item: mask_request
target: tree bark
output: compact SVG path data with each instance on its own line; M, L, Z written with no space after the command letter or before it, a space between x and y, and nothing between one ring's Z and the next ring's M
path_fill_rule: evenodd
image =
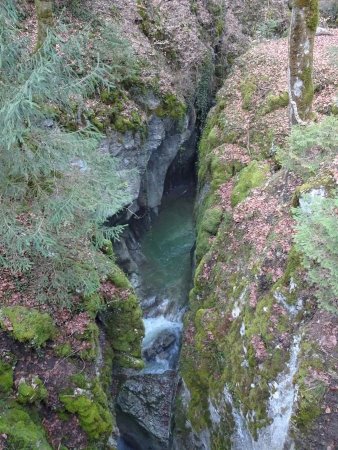
M289 96L290 99L289 108L290 125L300 124L304 124L311 119L312 113L312 103L314 94L313 79L313 58L314 40L318 23L319 15L319 11L318 0L293 0L289 42Z
M35 0L35 6L38 23L38 34L36 46L37 51L42 45L47 35L48 29L53 26L53 0Z

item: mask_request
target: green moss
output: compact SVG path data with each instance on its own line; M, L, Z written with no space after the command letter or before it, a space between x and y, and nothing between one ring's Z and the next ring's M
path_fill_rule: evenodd
M117 299L110 304L104 316L104 319L108 336L110 339L113 349L121 352L128 353L132 356L139 358L141 356L140 343L143 337L144 329L142 319L142 313L137 299L135 295L131 293L120 301Z
M85 296L84 301L85 309L88 313L93 319L96 318L97 314L104 309L104 303L102 298L100 294L96 293L87 296Z
M215 235L222 218L223 212L222 208L219 206L215 206L206 210L203 216L202 222L200 224L201 229L208 232L209 233Z
M0 326L7 331L7 325L5 325L5 319L11 323L13 329L9 331L18 342L27 342L36 347L40 347L44 345L48 339L52 339L55 334L56 330L55 326L49 314L40 312L35 309L31 309L21 306L15 306L11 307L5 307L0 310Z
M301 408L299 408L295 421L298 427L302 429L307 429L310 425L321 413L321 409L317 402L314 403L313 400L310 401L302 399L302 404Z
M48 444L43 427L37 423L37 421L31 411L29 413L22 407L13 402L7 402L5 403L0 403L0 434L5 434L7 437L6 441L9 448L17 450L34 450L38 449L43 450L52 450L52 447Z
M152 29L154 26L154 22L151 18L146 4L143 0L137 0L137 9L140 16L142 20L141 25L141 29L145 36L150 37L152 36Z
M90 119L92 124L101 132L105 130L105 125L100 119L96 117L93 117Z
M89 386L88 380L86 376L82 373L76 373L78 374L71 375L70 378L71 382L75 384L78 387L84 389L88 388Z
M198 261L207 253L210 248L210 238L215 235L216 235L218 227L221 222L223 214L223 211L221 207L212 203L216 199L211 196L207 197L203 207L201 207L198 213L197 227L196 254L196 260Z
M277 95L269 94L263 107L262 112L263 115L267 114L281 108L288 106L289 100L289 95L287 91L286 91L281 94Z
M105 239L101 247L101 251L108 256L113 256L113 245L111 240L109 239Z
M112 395L111 391L112 377L113 367L114 351L110 345L104 345L102 351L103 363L100 369L100 381L103 389L106 394L109 401L110 401Z
M247 77L241 84L240 88L242 97L242 105L243 109L249 110L251 108L252 104L252 100L255 93L257 89L257 85L255 81L250 77Z
M113 263L109 272L108 278L118 289L113 293L113 297L106 302L104 313L100 317L105 327L110 344L114 352L114 360L116 364L122 363L124 367L132 367L139 366L141 357L141 343L144 333L144 328L142 320L142 312L137 298L128 279L122 270Z
M295 247L292 247L288 254L287 264L282 277L274 284L273 288L274 290L283 288L283 287L287 289L288 294L290 294L290 285L291 281L295 282L298 278L298 272L302 265L302 259L300 254L296 251ZM286 296L289 298L289 295Z
M215 125L210 131L208 135L207 136L207 141L206 146L208 151L210 151L214 148L216 148L219 144L220 146L220 133L219 128Z
M156 109L156 113L160 118L170 117L177 120L181 119L186 115L187 108L185 104L179 100L177 96L171 93L168 93L163 96L161 105Z
M321 407L327 387L323 381L319 380L315 380L309 381L308 377L311 370L315 369L320 371L325 369L323 365L323 358L318 352L316 345L312 342L303 341L301 345L300 360L299 368L295 377L295 382L298 386L298 392L297 409L293 417L293 420L302 431L308 430L316 419L322 412Z
M225 25L225 19L223 18L218 18L215 25L216 35L219 37L221 37L224 31Z
M136 370L140 370L144 368L145 367L145 363L144 362L141 358L137 358L123 353L118 353L115 358L114 363L118 365L120 367L127 368L131 368Z
M181 371L182 375L191 395L191 400L189 403L187 414L187 418L197 432L202 430L210 426L210 421L208 405L208 395L209 389L207 379L205 376L205 371L194 363L194 358L192 354L187 355L183 354L181 361Z
M300 8L306 8L307 10L305 14L306 14L306 24L308 28L312 31L316 31L319 21L319 5L318 0L294 0L296 6Z
M98 341L99 332L98 325L93 321L88 324L88 325L83 335L80 336L80 339L89 343L91 345L86 348L87 349L80 351L79 355L82 359L89 360L93 360L97 357Z
M79 352L79 351L73 348L70 342L67 342L60 344L55 345L54 350L57 356L65 358L72 356L78 356L85 360L93 360L97 357L98 345L98 341L99 331L98 326L94 320L96 315L92 314L92 321L89 322L86 328L83 333L79 334L75 333L74 336L78 341L83 341L87 343L86 348L85 348Z
M111 268L111 270L108 276L109 281L110 281L118 288L126 289L130 289L131 285L126 275L125 274L117 265L113 264Z
M141 115L136 111L132 111L131 116L127 117L121 115L116 117L113 123L114 128L118 131L122 133L126 133L128 131L141 131L145 132L145 126Z
M119 132L124 133L131 131L135 132L139 131L143 135L145 135L147 128L146 124L139 110L135 109L126 115L124 113L125 109L125 105L128 100L127 94L119 90L103 90L100 95L102 103L99 103L94 109L87 112L88 118L93 125L101 131L112 128ZM109 246L110 251L112 251L110 244Z
M21 379L18 386L17 395L18 402L24 404L30 404L37 403L47 398L48 392L43 383L41 379L37 376L33 376L30 380Z
M57 345L54 349L57 356L64 358L71 356L74 353L72 348L70 344L68 343L64 343L64 344Z
M298 106L300 116L303 120L307 120L312 116L306 113L311 107L314 96L314 92L313 75L312 67L305 67L299 77L303 84L303 90L302 94L298 103L299 107Z
M113 418L109 408L107 398L98 380L96 380L92 385L90 390L76 389L72 394L65 393L60 396L60 400L68 412L75 414L78 416L81 426L91 440L103 439L108 438L112 430Z
M221 161L219 157L215 156L212 156L210 164L211 182L211 186L213 193L223 184L229 180L238 172L243 168L243 164L236 160L232 161L225 162Z
M310 0L310 14L307 15L306 21L308 28L314 32L315 32L319 23L319 5L318 0Z
M4 360L0 360L0 394L7 394L12 390L13 384L13 370L12 366L8 363L3 361Z
M266 180L269 172L269 165L266 163L262 163L255 161L253 161L239 173L238 180L233 190L231 198L231 203L233 207L244 200L249 194L251 189L261 186Z
M254 130L251 135L250 142L250 150L254 158L260 160L269 158L273 155L271 153L275 137L275 131L272 129L265 129L263 130ZM258 147L258 152L257 150L255 147Z
M225 164L218 156L211 153L211 151L222 144L230 144L235 142L239 134L238 128L234 129L233 125L218 107L217 105L209 115L200 141L198 150L199 160L199 165L198 176L200 184L204 183L210 173L210 169L214 172L219 171L219 175L223 172L222 178L229 177L230 164ZM224 169L229 165L229 169Z

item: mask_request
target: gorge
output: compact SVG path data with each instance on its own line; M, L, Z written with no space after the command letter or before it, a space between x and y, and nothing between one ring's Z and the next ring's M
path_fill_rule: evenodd
M314 40L313 83L306 70L296 83L309 89L306 119L291 127L289 117L290 95L288 86L290 2L282 0L83 0L4 0L0 6L0 323L0 450L334 450L338 447L337 185L338 181L337 62L337 9L333 0L319 2L323 28ZM307 16L304 27L315 33L316 17ZM294 8L307 7L295 0Z

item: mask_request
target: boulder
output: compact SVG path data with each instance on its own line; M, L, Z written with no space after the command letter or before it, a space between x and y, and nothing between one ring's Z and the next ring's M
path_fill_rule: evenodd
M166 450L170 448L171 442L171 428L173 404L178 380L177 375L175 371L168 371L161 375L151 374L145 374L135 375L129 378L123 386L117 398L117 407L118 409L117 420L122 439L136 449L149 450Z

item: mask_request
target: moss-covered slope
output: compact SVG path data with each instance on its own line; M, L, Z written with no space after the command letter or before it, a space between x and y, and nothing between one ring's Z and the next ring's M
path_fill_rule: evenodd
M140 307L126 276L115 264L111 256L106 255L106 264L110 269L106 278L102 279L100 291L88 297L82 298L74 296L74 303L71 309L55 309L50 305L40 305L32 300L28 307L26 293L17 294L14 287L7 292L0 310L0 421L1 439L8 447L25 450L39 448L63 448L92 449L107 448L108 437L116 431L113 397L111 390L113 368L143 368L141 356L141 342L144 333Z
M199 148L199 194L196 210L198 232L196 252L197 268L185 323L185 335L181 359L181 372L184 383L181 394L178 398L176 433L177 442L186 446L207 441L211 449L230 449L234 422L229 404L224 395L225 386L231 392L236 408L240 408L247 421L247 427L255 439L261 429L270 423L266 407L271 393L271 384L286 367L290 357L290 348L295 335L302 335L299 368L294 381L299 385L298 400L294 408L291 431L297 442L297 448L325 448L338 438L333 430L336 419L336 394L332 394L335 384L332 372L338 343L333 336L337 321L336 317L319 310L311 288L307 283L301 257L293 247L294 222L291 211L295 192L304 180L281 169L275 158L277 144L282 147L288 134L286 83L287 41L283 40L261 44L251 50L237 61L231 74L218 95L217 104L209 115ZM315 82L318 87L314 103L318 121L325 113L330 113L334 101L334 86L338 75L329 54L335 39L317 38L315 58ZM328 435L317 438L318 432L325 427ZM332 166L328 177L332 182L334 175ZM325 345L331 345L330 355L326 352ZM326 325L315 325L325 320Z

